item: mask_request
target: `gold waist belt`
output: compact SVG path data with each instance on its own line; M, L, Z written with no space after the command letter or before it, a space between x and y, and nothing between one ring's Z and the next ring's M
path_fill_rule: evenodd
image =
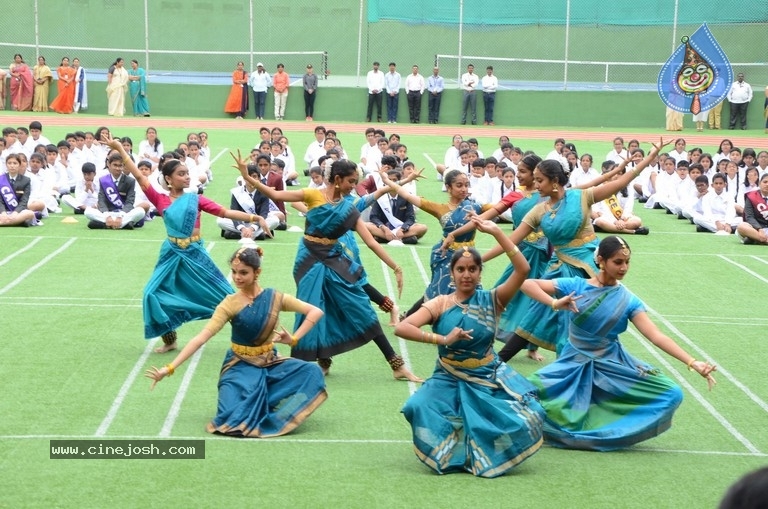
M175 244L181 248L186 249L192 243L200 241L201 239L200 235L194 235L194 236L186 238L168 237L168 239L171 243Z
M257 346L246 346L238 344L232 343L231 346L232 351L237 354L243 356L252 356L250 357L261 355L269 352L273 350L274 344L271 342L263 345Z
M555 250L560 249L572 247L577 247L593 241L597 239L596 235L593 233L585 237L576 239L575 239L568 243L568 244L556 246L554 248Z
M326 245L332 245L336 243L338 239L333 239L316 237L309 235L304 234L304 238L307 240L312 242L321 244Z
M461 361L450 359L445 357L441 357L441 361L452 366L464 368L475 368L483 366L493 362L494 358L493 352L480 359L476 359L472 358Z

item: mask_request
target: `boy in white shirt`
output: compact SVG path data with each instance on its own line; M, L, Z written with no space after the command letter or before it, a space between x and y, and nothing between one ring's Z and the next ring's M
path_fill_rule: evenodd
M713 179L711 189L701 200L701 214L694 214L693 220L697 227L697 232L711 232L722 235L733 233L742 219L736 215L735 205L733 201L725 192L725 177L721 174L716 174Z
M99 186L96 178L96 169L93 163L86 162L81 167L82 177L76 184L74 194L69 194L62 197L61 202L73 209L75 214L84 214L85 209L89 207L98 207L98 200Z

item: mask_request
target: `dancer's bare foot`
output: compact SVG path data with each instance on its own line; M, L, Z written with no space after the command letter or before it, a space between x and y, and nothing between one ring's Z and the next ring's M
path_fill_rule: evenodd
M400 321L399 313L399 309L397 305L393 305L391 310L390 311L390 319L389 326L396 326Z
M154 349L155 354L156 353L160 353L160 354L169 352L177 349L177 343L175 342L171 344L164 344L161 346Z
M404 366L403 366L393 371L393 376L396 380L401 381L409 381L423 384L424 380L415 375L409 370Z
M527 356L528 358L537 362L541 362L545 360L543 356L538 353L538 350L528 350L527 352Z

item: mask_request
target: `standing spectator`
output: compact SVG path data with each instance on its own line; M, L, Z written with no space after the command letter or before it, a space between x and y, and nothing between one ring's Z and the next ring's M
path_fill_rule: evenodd
M305 107L305 113L306 121L313 121L314 111L314 105L318 83L318 77L314 73L312 64L308 64L306 68L306 72L303 78L304 97Z
M767 135L768 133L768 86L766 86L765 91L764 115L764 116L766 120L765 127L765 131Z
M471 123L475 126L477 122L476 107L477 96L476 98L476 91L479 80L478 76L474 72L474 65L470 63L467 67L467 72L462 75L461 82L463 93L461 124L464 125L466 124L467 111L468 107L471 111Z
M124 62L123 58L117 58L113 64L109 68L107 76L108 80L107 90L108 104L108 115L122 117L125 112L125 94L129 80L129 76L124 67Z
M70 67L69 58L64 56L57 71L58 83L57 81L58 95L50 105L50 108L58 113L68 114L73 112L75 89L74 79L75 75L74 69Z
M284 70L284 65L280 62L277 66L277 72L273 77L274 97L275 103L274 107L276 120L283 120L285 115L285 110L288 94L288 90L290 83L290 77Z
M232 84L230 92L225 105L225 113L235 113L237 119L242 119L247 112L249 108L248 79L248 74L244 69L244 62L241 61L237 63L236 68L232 75Z
M11 78L10 83L11 107L12 111L31 111L33 100L33 77L32 72L28 65L24 62L23 57L19 54L14 54L14 62L10 67Z
M715 129L719 130L721 127L721 114L723 106L724 100L711 108L708 113L708 123L709 129Z
M487 74L482 78L481 82L483 94L484 110L484 125L494 125L493 117L495 101L495 94L499 84L497 77L493 75L493 67L489 65L486 69Z
M429 93L428 100L429 124L437 124L439 119L439 115L442 93L444 89L444 78L439 75L439 67L433 67L433 75L428 78L427 83L427 89Z
M419 68L417 64L412 67L412 72L406 79L405 86L407 93L407 97L409 109L410 121L412 123L419 123L420 119L420 115L422 95L425 89L425 82L423 77L419 72Z
M87 82L84 68L81 66L79 58L74 58L72 61L72 65L75 72L75 95L73 107L73 112L78 113L81 109L85 111L88 107L87 94Z
M747 108L753 96L753 92L751 87L748 83L744 82L744 73L737 73L737 81L733 83L727 95L730 106L730 114L729 129L734 130L738 119L742 130L746 130Z
M372 70L368 72L366 80L368 91L368 103L367 108L366 121L370 122L372 117L373 109L374 103L377 111L377 121L381 122L382 99L385 82L384 81L384 74L379 69L379 62L374 62Z
M262 62L257 63L257 71L250 74L249 83L253 91L255 113L258 120L263 120L265 112L266 96L267 91L271 84L271 79L269 74L265 70Z
M388 123L396 123L398 110L399 96L399 92L401 84L401 75L396 70L396 64L393 62L389 62L389 73L386 73L384 77L387 96L387 111Z
M137 60L133 59L131 62L131 70L128 71L129 77L129 89L132 102L134 116L150 117L149 106L146 94L146 73L144 69L140 67Z
M50 84L53 78L50 67L46 65L46 61L43 56L39 56L37 65L33 69L34 89L32 111L39 112L48 112L48 100Z

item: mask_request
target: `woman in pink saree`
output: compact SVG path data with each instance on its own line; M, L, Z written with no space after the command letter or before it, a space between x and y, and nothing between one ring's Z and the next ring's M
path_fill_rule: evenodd
M31 111L33 99L33 76L30 68L24 61L20 54L14 54L14 62L10 67L10 72L11 76L10 81L11 110L18 111Z

